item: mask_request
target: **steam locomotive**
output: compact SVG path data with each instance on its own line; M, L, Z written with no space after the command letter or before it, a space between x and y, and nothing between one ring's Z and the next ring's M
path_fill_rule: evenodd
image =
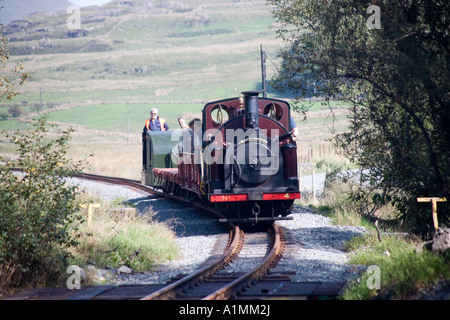
M258 97L259 91L244 91L240 97L220 100L207 103L202 110L202 119L194 123L192 128L172 131L149 131L143 135L143 158L142 183L160 190L167 194L179 196L192 201L196 201L219 211L228 221L239 222L253 222L286 219L292 208L294 200L300 198L297 164L297 146L291 135L290 114L290 105L282 100Z

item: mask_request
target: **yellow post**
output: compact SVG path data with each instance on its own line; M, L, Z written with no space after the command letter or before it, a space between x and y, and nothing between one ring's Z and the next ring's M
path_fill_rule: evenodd
M93 208L97 208L101 206L100 205L99 203L88 203L80 205L83 208L88 208L88 225L90 228L92 224Z
M432 214L433 222L435 230L438 230L437 208L437 202L446 202L447 200L446 198L432 197L419 197L418 199L417 197L417 202L431 202L432 204Z

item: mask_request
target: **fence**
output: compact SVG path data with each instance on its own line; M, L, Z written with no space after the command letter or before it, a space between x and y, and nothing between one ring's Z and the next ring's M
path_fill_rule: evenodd
M318 159L335 156L339 156L340 152L337 148L330 143L320 143L312 145L306 146L302 146L302 141L298 141L298 162L307 163L312 162L314 158Z

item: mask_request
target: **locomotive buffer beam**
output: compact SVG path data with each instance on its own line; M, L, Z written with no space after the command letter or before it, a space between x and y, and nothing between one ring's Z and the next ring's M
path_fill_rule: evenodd
M231 218L221 218L220 217L219 222L233 222L246 223L255 222L266 221L285 220L293 220L293 217L274 217L276 218L270 217L259 217L255 218L251 217L252 218L241 218L237 219Z

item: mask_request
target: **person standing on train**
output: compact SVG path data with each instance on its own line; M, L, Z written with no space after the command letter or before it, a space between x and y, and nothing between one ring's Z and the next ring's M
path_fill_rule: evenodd
M168 131L169 127L165 119L158 116L158 109L153 107L150 111L151 118L146 120L143 130L144 135L147 131Z
M189 127L186 123L186 121L184 117L180 117L178 118L178 122L179 124L181 129L189 129Z
M290 120L290 128L292 132L292 138L294 138L295 139L298 135L298 128L293 117L291 115Z

